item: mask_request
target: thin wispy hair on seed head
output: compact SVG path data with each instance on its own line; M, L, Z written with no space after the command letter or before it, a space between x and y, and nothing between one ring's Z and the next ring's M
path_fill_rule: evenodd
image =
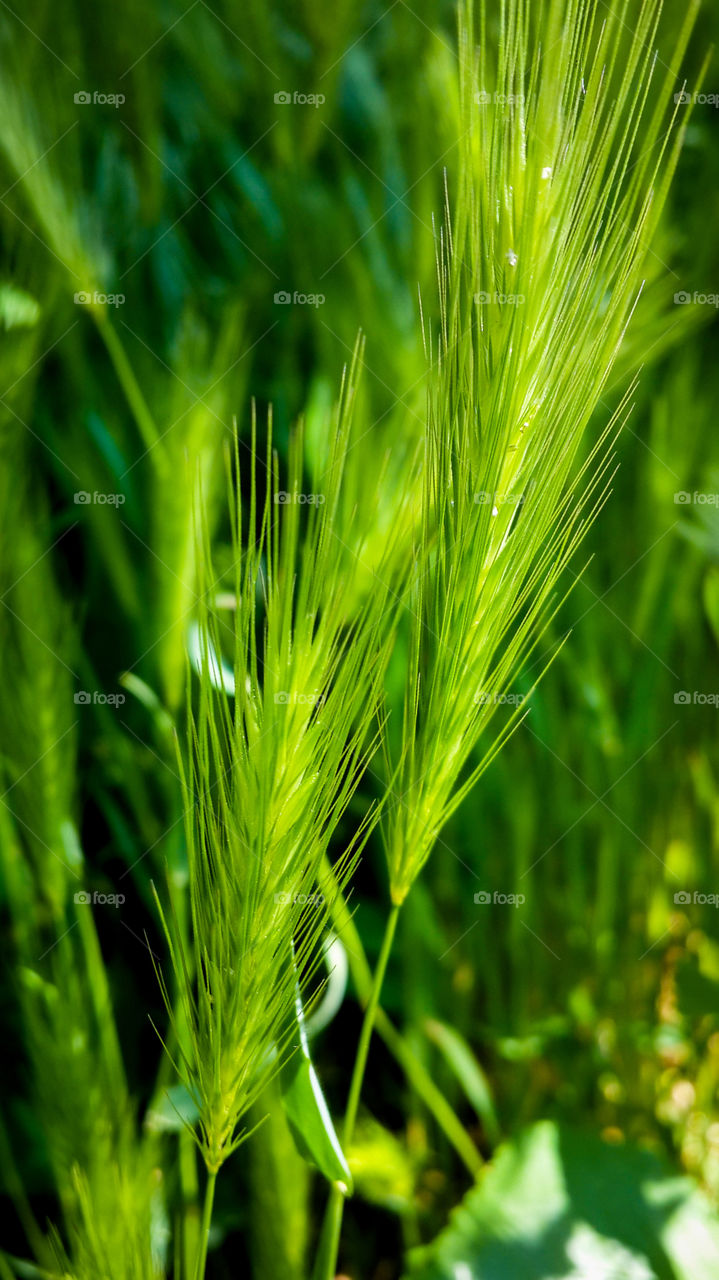
M237 441L228 477L234 564L233 658L234 697L217 678L219 657L226 644L227 627L221 627L211 605L217 588L207 530L200 515L198 531L200 586L198 679L189 685L187 764L180 751L187 829L192 945L186 955L171 916L162 916L188 1036L183 1038L167 987L162 986L178 1042L174 1061L199 1110L198 1141L209 1170L216 1170L247 1135L242 1121L286 1057L293 1037L297 980L309 987L317 969L331 905L323 870L326 853L377 741L379 690L392 636L387 590L379 581L357 613L351 559L335 532L357 366L356 358L346 378L331 431L323 492L305 502L301 426L291 442L286 488L281 490L269 419L264 496L260 497L257 428L253 413L248 497L241 496L245 470ZM335 864L335 892L342 892L376 815L368 812Z
M691 8L664 73L653 50L661 4L644 0L630 30L625 6L617 15L592 0L547 0L542 5L503 0L497 13L481 2L477 31L472 2L460 6L461 117L464 131L456 194L447 196L444 224L438 234L438 333L422 320L430 369L419 551L411 590L412 628L400 761L385 827L393 900L401 903L427 858L442 826L519 720L519 708L467 776L464 769L514 677L558 603L553 598L562 575L606 496L611 475L610 441L630 410L631 387L579 459L587 429L601 397L642 287L642 272L686 127L671 129L673 93L695 10Z

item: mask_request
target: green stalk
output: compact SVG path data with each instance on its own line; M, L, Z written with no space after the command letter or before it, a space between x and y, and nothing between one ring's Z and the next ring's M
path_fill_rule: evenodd
M0 1114L0 1156L4 1176L5 1188L15 1207L20 1222L36 1258L41 1262L51 1261L51 1251L33 1212L14 1159L12 1149L2 1116Z
M482 1157L453 1109L379 1003L375 1015L375 1028L403 1071L407 1080L424 1104L470 1174L475 1178L483 1165ZM328 858L323 869L326 887L326 896L332 904L332 919L340 939L344 940L351 974L361 1005L366 1008L370 999L373 982L372 971L366 958L362 942L351 912L342 894L338 892L333 869Z
M352 1140L371 1038L385 974L394 938L400 908L398 904L393 904L388 917L368 1004L365 1011L351 1081L343 1132L345 1152ZM345 1196L337 1187L333 1187L326 1212L315 1271L315 1280L334 1280L341 1229Z
M120 1097L126 1092L127 1087L124 1063L117 1031L110 988L91 908L84 904L75 906L74 914L78 924L89 982L90 993L105 1065Z
M397 1030L382 1008L378 1008L375 1023L377 1031L403 1070L408 1081L433 1117L472 1177L476 1178L484 1163L482 1157L454 1111L403 1037Z
M164 449L160 441L160 436L147 403L138 383L121 341L112 325L101 312L93 308L93 315L110 357L117 376L148 452L152 451L155 466L160 466L165 460Z
M196 1153L196 1146L193 1135L184 1129L178 1136L179 1173L181 1189L181 1224L184 1261L183 1273L189 1276L192 1258L198 1259L202 1246L202 1240L200 1232L199 1189Z
M217 1170L208 1171L200 1236L200 1240L195 1273L195 1280L204 1280L206 1265L209 1235L214 1198Z
M375 1018L387 965L393 942L400 908L398 904L393 904L388 917L369 1002L365 1012L351 1083L344 1127L344 1136L346 1144L352 1140L359 1101Z
M298 1151L289 1128L282 1103L278 1078L268 1084L263 1095L253 1104L247 1128L254 1131L245 1151L249 1191L248 1240L252 1275L279 1278L283 1280L307 1280L307 1232L310 1179L309 1167ZM279 1221L284 1225L282 1231L270 1228Z

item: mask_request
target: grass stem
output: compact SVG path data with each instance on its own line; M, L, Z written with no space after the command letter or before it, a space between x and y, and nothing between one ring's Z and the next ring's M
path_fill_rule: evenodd
M103 339L117 376L132 412L148 453L152 453L154 463L158 466L165 461L164 447L160 443L161 438L148 405L121 341L112 324L103 317L95 314L97 327Z
M424 1066L379 1003L375 1015L375 1028L405 1074L407 1079L473 1178L477 1176L484 1162L474 1143L467 1133L461 1121ZM373 978L360 935L344 896L339 892L329 859L325 859L323 870L326 896L332 903L332 917L336 930L346 949L350 971L361 1004L367 1008L372 989Z
M386 970L394 938L400 907L393 903L388 917L369 1000L365 1011L352 1075L343 1131L345 1152L352 1141L371 1038ZM334 1280L341 1230L345 1196L339 1188L333 1186L325 1216L315 1272L315 1280Z
M195 1273L195 1280L204 1280L205 1274L210 1226L211 1222L217 1174L217 1170L208 1172L200 1234L200 1238Z

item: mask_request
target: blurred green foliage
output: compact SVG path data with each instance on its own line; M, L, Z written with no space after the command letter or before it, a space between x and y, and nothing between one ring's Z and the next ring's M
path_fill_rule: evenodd
M12 2L0 11L0 328L2 332L0 407L0 729L4 1027L21 1051L4 1057L1 1150L7 1211L2 1274L48 1275L82 1263L96 1276L177 1274L197 1232L197 1169L180 1124L150 1124L170 1082L149 1017L165 1025L152 959L166 958L149 886L167 873L181 918L187 869L172 724L184 700L186 628L196 600L191 497L195 464L201 467L209 524L226 543L221 452L235 421L248 440L251 398L274 409L275 441L284 456L292 423L304 413L309 461L321 458L328 413L360 328L366 336L358 412L366 433L354 482L366 505L355 521L378 547L390 536L380 479L412 458L423 429L426 374L417 293L433 313L436 228L458 164L454 7L439 0L323 6L312 0L91 5ZM716 307L675 304L675 293L719 293L719 110L697 102L644 292L599 415L603 426L642 365L612 494L587 541L593 557L544 639L537 662L572 632L532 700L528 718L450 823L404 910L382 1000L411 1058L425 1068L466 1127L497 1184L515 1172L511 1145L494 1164L494 1147L542 1119L602 1135L629 1189L606 1233L620 1242L639 1195L635 1145L697 1180L715 1206L719 1192L719 913L719 783L717 740L719 581ZM352 1162L358 1193L347 1215L342 1267L381 1280L403 1274L405 1246L418 1261L472 1181L391 1048L391 1033L374 1043ZM320 1210L280 1117L232 1160L217 1196L210 1275L305 1275ZM342 1111L360 1019L357 968L346 1001L314 1046L333 1112ZM382 848L371 841L356 880L354 926L371 963L380 948L386 888ZM481 1206L493 1262L449 1252L471 1269L446 1271L441 1242L420 1276L519 1276L517 1254L504 1255L492 1236L490 1177L465 1211ZM701 10L686 67L691 92L716 31L717 11ZM75 892L124 893L123 910L71 911ZM660 25L659 60L669 60L685 8L671 0ZM577 1180L600 1159L599 1148L568 1139ZM703 1275L651 1252L641 1275ZM360 817L379 785L370 770L346 824ZM319 307L276 303L282 291L325 296ZM322 106L277 103L276 93L323 94ZM125 697L120 705L72 700L81 689ZM521 905L476 902L481 892L523 895ZM557 1275L560 1253L521 1275ZM48 1242L44 1222L64 1217L63 1241ZM77 294L123 297L118 306L74 301ZM719 94L719 70L712 59L702 86ZM40 1270L14 1269L32 1250ZM181 1229L164 1206L183 1205Z

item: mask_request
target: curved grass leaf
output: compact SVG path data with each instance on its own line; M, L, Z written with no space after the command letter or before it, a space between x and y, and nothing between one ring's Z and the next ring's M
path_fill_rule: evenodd
M347 1194L352 1193L352 1176L335 1130L329 1110L310 1054L305 1017L300 990L297 982L295 1003L296 1025L295 1051L281 1071L280 1084L285 1114L299 1153L311 1164L320 1170L328 1180L336 1184Z
M499 1139L499 1128L489 1083L474 1054L464 1038L456 1029L436 1020L427 1020L424 1025L424 1030L428 1036L437 1046L462 1087L466 1095L483 1124L488 1138L494 1145Z

